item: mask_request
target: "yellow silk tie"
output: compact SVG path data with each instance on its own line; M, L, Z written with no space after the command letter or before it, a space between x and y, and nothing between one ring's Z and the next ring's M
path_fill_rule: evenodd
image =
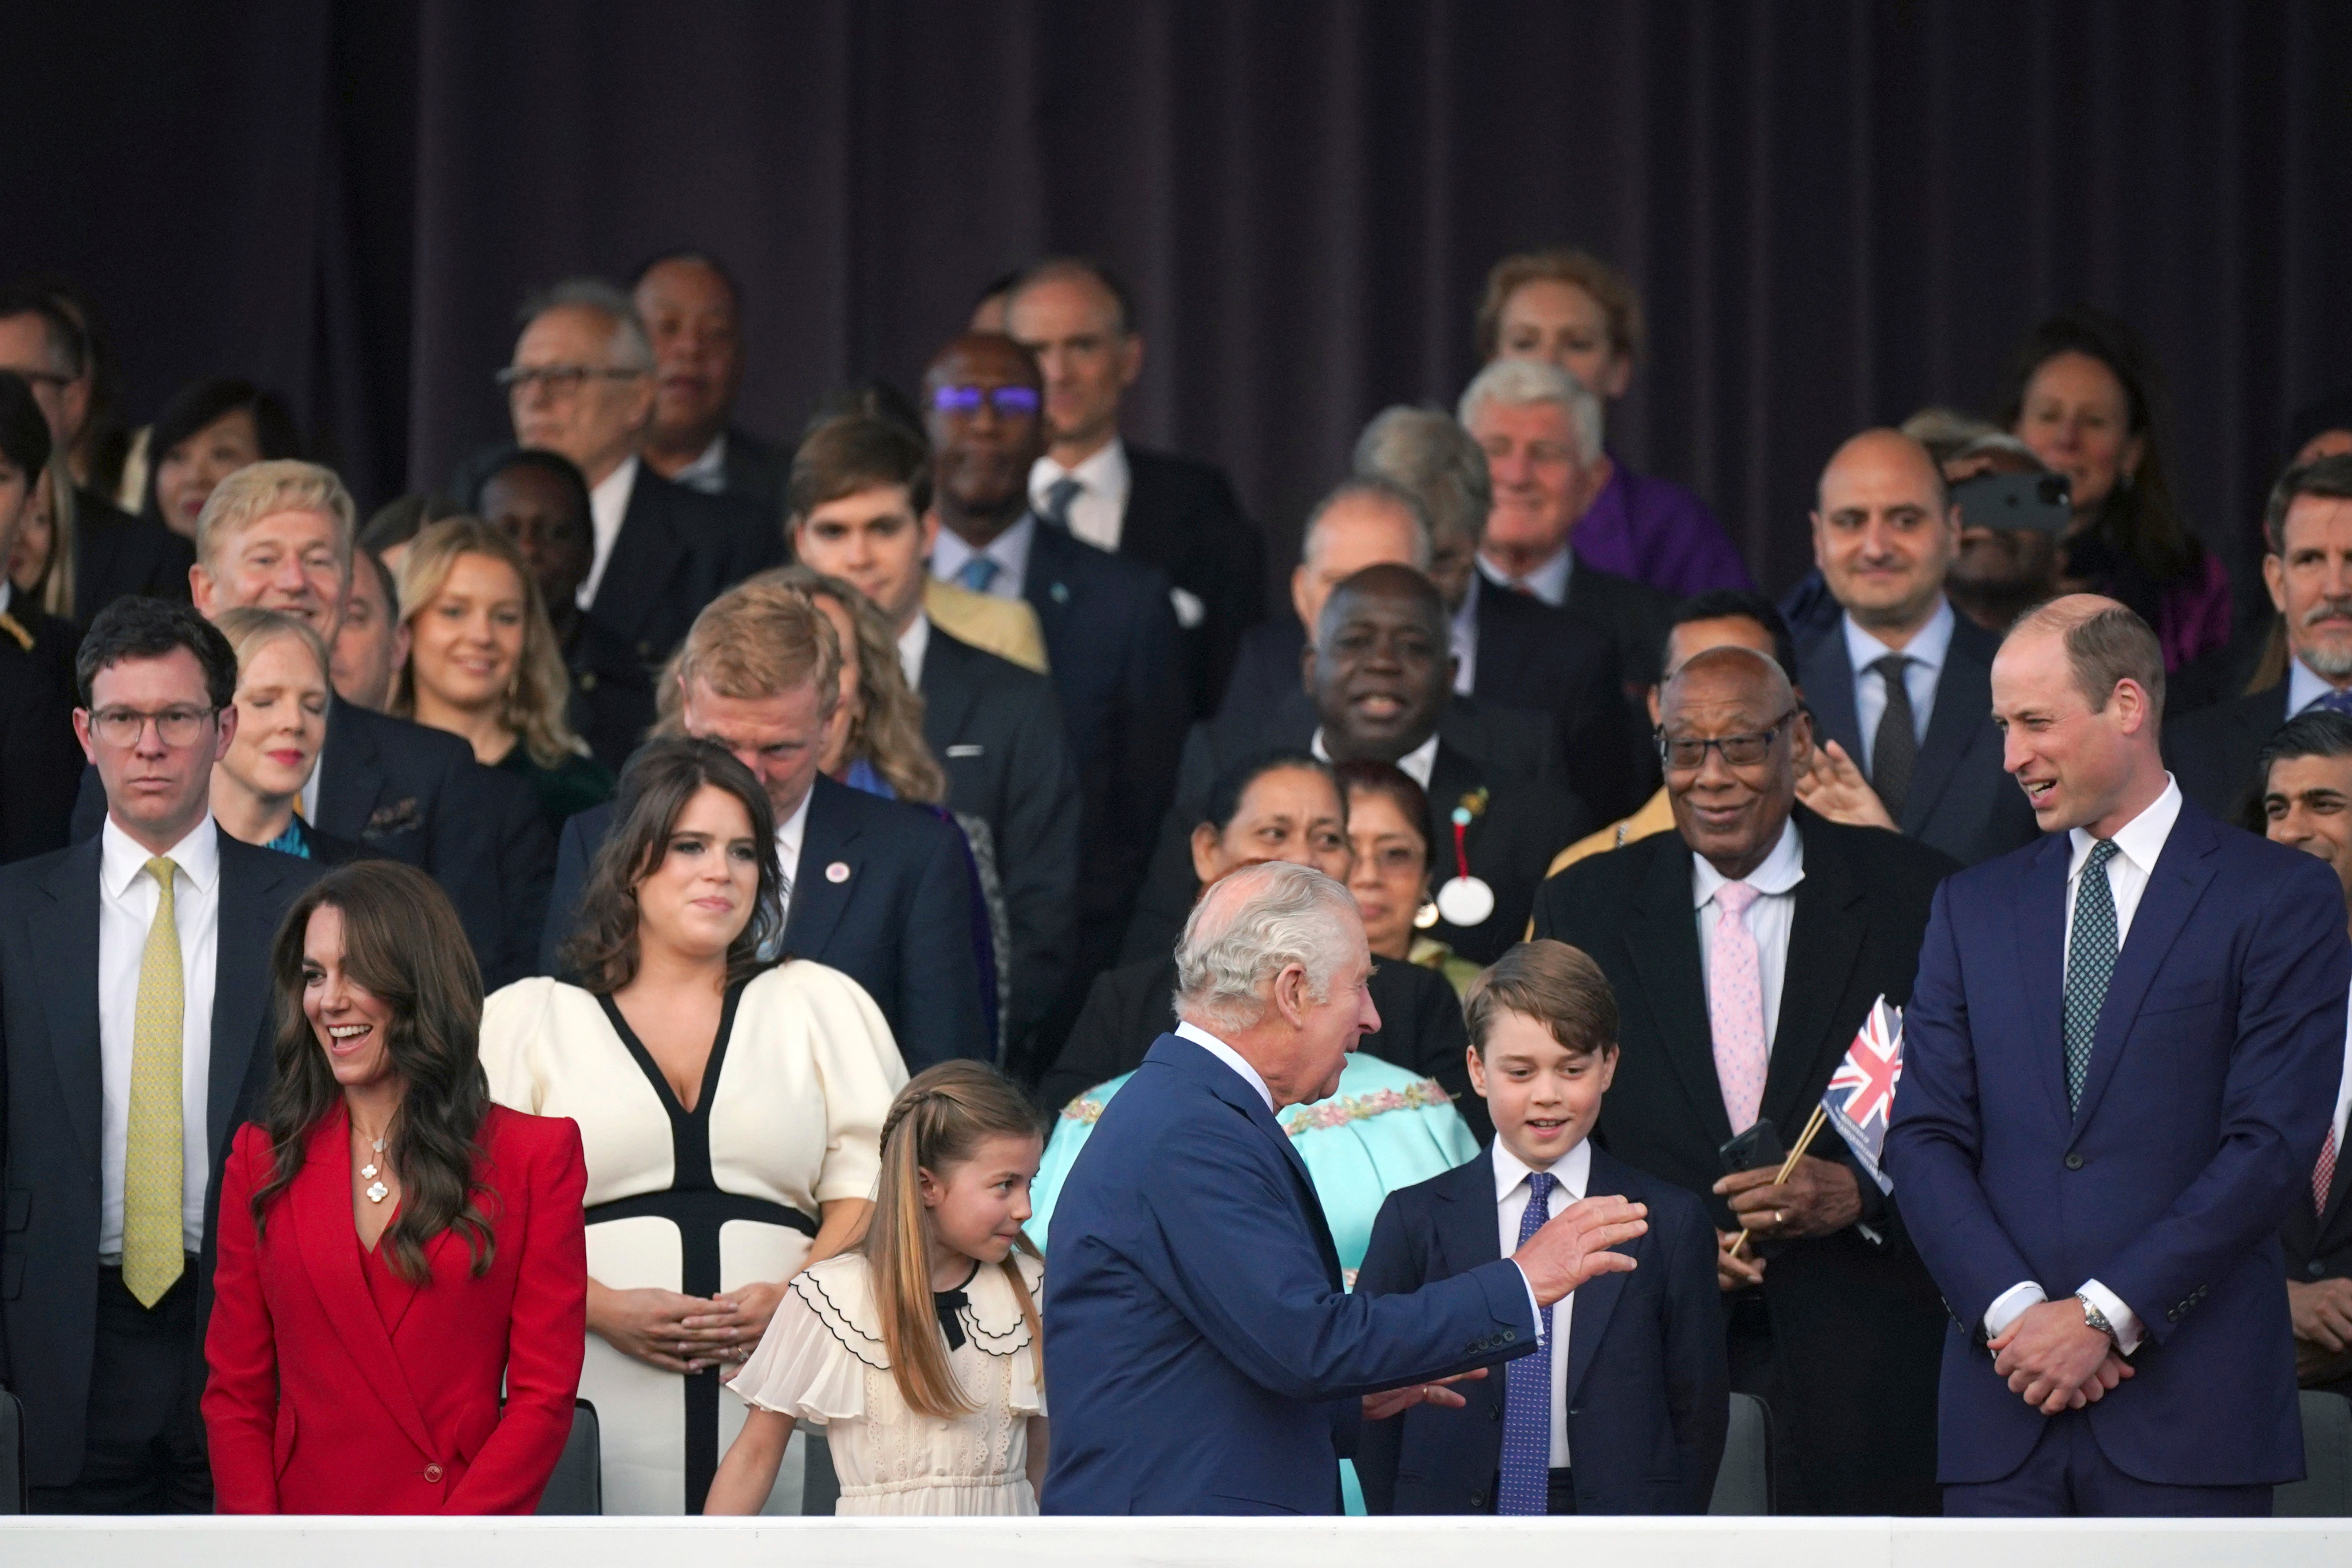
M184 1012L182 956L174 910L174 861L158 856L143 867L159 883L159 899L142 956L135 1017L124 1178L123 1270L125 1284L142 1305L153 1308L184 1271L183 1041Z

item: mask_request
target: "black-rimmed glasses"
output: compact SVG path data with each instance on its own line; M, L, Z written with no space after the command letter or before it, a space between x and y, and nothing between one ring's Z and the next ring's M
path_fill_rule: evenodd
M1751 766L1765 761L1779 732L1801 711L1794 706L1761 731L1712 738L1668 737L1661 728L1653 734L1660 755L1666 768L1679 772L1696 772L1704 766L1708 749L1718 751L1727 764L1733 767Z

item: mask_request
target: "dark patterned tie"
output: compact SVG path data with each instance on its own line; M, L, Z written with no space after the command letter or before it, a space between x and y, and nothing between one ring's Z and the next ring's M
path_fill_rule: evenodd
M1904 673L1911 659L1901 653L1889 653L1874 661L1868 668L1881 678L1886 702L1874 735L1872 754L1872 784L1890 816L1900 823L1916 761L1917 743L1915 714Z
M1066 476L1049 486L1043 505L1037 513L1045 522L1066 533L1070 531L1070 509L1075 500L1084 488L1082 482L1073 478Z
M2315 709L2327 710L2352 718L2352 691L2331 689L2328 692L2306 706L2305 712Z
M2096 839L2080 877L2068 948L2063 998L2063 1036L2070 1114L2078 1112L2091 1058L2100 1010L2114 971L2119 947L2118 921L2106 867L2118 852L2112 839Z
M1545 1515L1549 1507L1550 1413L1553 1309L1543 1308L1538 1349L1511 1363L1505 1373L1505 1416L1496 1512L1503 1515ZM1525 1247L1549 1216L1549 1198L1558 1180L1548 1173L1533 1173L1528 1176L1529 1196L1519 1227L1518 1244Z

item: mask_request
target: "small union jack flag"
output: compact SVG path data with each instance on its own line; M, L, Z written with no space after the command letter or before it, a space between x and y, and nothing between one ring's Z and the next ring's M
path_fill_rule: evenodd
M1895 1091L1902 1073L1902 1013L1881 996L1874 1004L1831 1080L1822 1104L1829 1119L1883 1191L1892 1193L1892 1184L1880 1163Z

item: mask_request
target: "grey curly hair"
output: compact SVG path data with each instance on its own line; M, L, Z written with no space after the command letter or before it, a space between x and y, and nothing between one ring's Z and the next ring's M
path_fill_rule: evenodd
M1360 917L1352 897L1342 884L1308 867L1287 862L1265 862L1234 870L1205 891L1187 920L1176 950L1178 982L1173 1002L1180 1016L1211 1031L1238 1031L1259 1022L1268 1005L1267 984L1294 963L1304 969L1311 999L1328 1001L1336 972L1360 939Z

